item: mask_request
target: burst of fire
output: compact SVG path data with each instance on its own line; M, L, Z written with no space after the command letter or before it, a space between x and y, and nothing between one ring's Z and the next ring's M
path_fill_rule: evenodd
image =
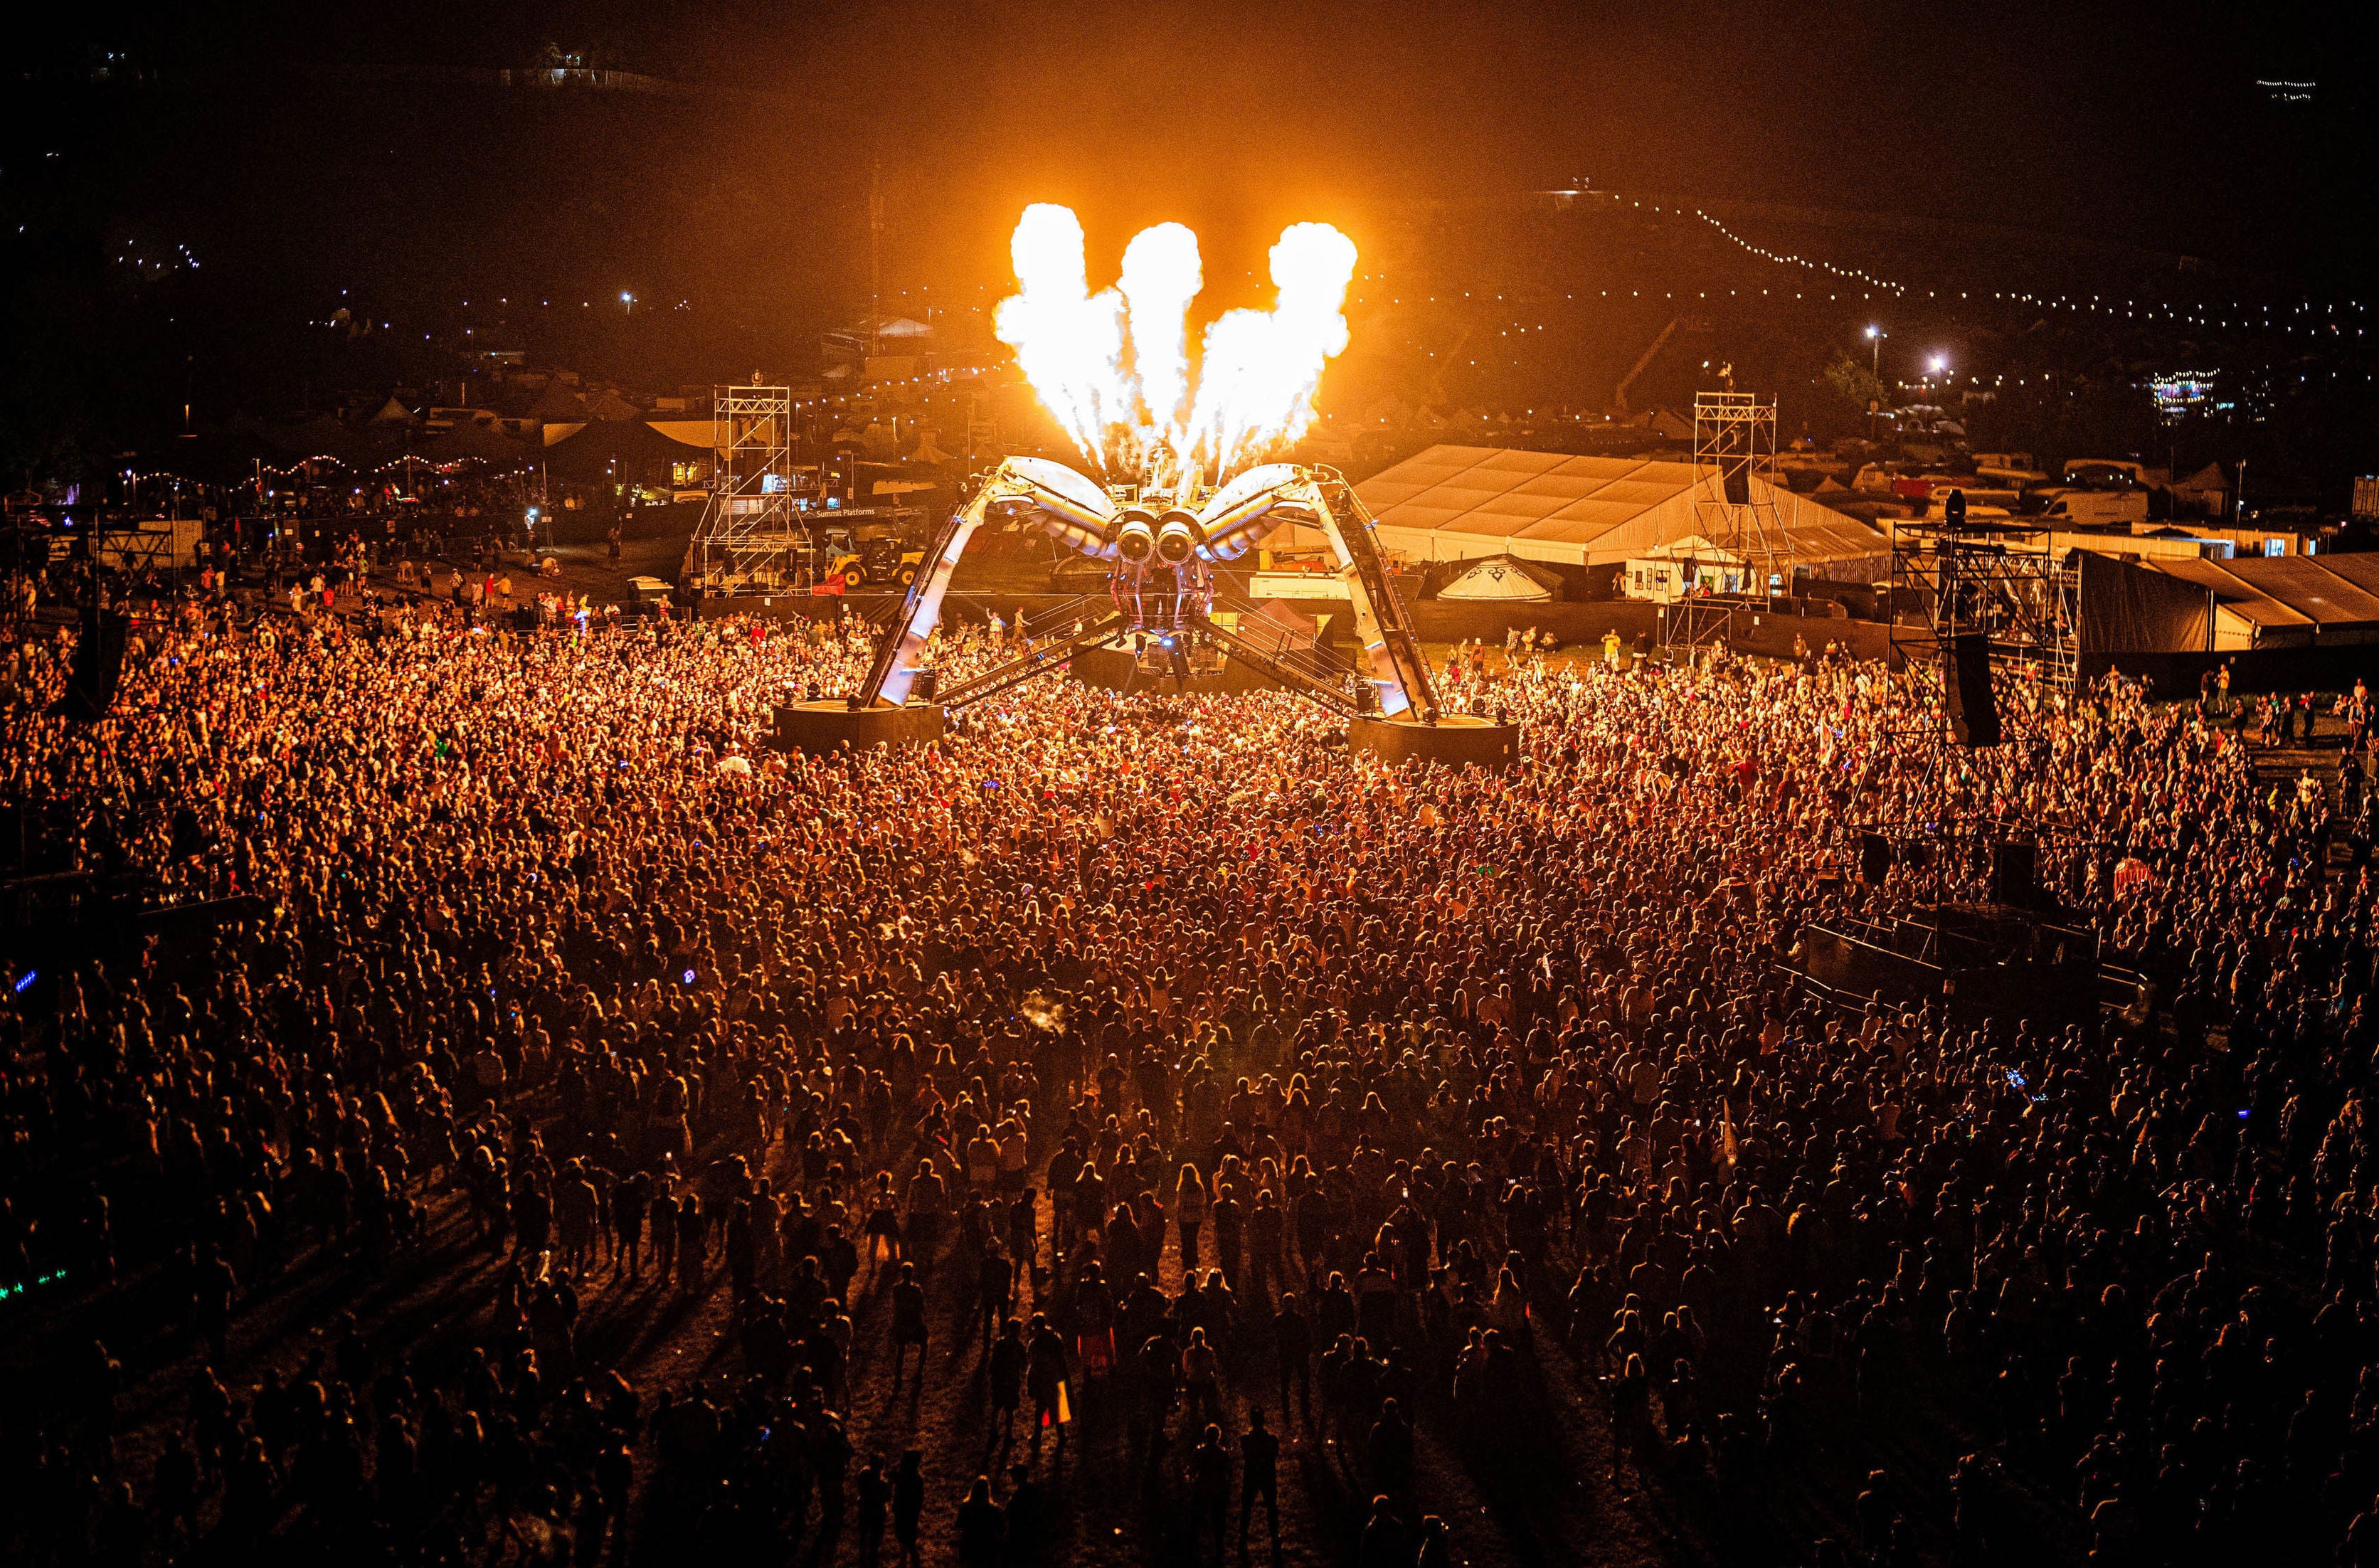
M1133 358L1129 368L1138 381L1141 425L1176 452L1186 450L1184 431L1189 398L1188 308L1203 284L1196 235L1183 224L1167 223L1145 230L1134 237L1124 252L1119 285L1127 311L1127 332Z
M1155 481L1170 486L1190 462L1219 480L1299 438L1315 416L1313 402L1325 364L1346 348L1349 330L1341 310L1358 255L1350 239L1328 223L1300 223L1285 230L1269 259L1277 298L1272 310L1231 310L1207 327L1193 385L1187 314L1203 282L1195 235L1177 223L1145 229L1126 247L1118 286L1090 294L1083 233L1075 213L1060 205L1028 206L1011 237L1011 257L1020 291L999 304L996 335L1017 349L1020 367L1057 421L1090 463L1110 471L1153 467Z

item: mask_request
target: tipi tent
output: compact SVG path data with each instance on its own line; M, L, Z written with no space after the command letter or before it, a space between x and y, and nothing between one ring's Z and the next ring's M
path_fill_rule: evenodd
M643 411L616 392L606 389L586 400L587 412L595 421L609 422L643 419Z
M549 426L583 424L588 421L589 414L586 403L570 388L557 381L549 384L526 412L525 418Z
M1556 573L1512 557L1503 556L1485 559L1468 567L1439 592L1441 600L1500 603L1547 602L1556 598L1562 582Z

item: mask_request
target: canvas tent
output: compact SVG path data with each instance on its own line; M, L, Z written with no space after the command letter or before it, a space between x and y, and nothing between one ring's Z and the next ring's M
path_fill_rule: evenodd
M2215 608L2213 588L2105 555L2077 550L2080 577L2079 648L2083 653L2116 651L2196 652L2214 647Z
M1383 547L1416 561L1465 560L1501 555L1559 564L1614 564L1693 535L1701 528L1695 501L1720 501L1715 472L1680 462L1577 455L1438 444L1356 486L1357 493L1376 518ZM1787 537L1786 551L1794 565L1889 556L1885 537L1854 519L1754 476L1751 500L1772 506Z
M1438 592L1441 600L1501 603L1546 602L1557 597L1562 580L1550 570L1507 556L1486 558L1463 571Z
M706 457L709 450L676 440L640 420L591 422L547 449L549 473L572 482L597 483L610 481L644 484L672 483L674 464Z
M2212 589L2216 604L2216 648L2379 643L2379 561L2359 554L2323 556L2239 557L2229 561L2157 560L2157 570Z
M1890 537L1864 521L1837 511L1816 499L1796 495L1785 487L1752 474L1748 480L1753 501L1774 506L1781 525L1793 566L1813 568L1817 575L1852 581L1874 581L1889 573Z
M1616 559L1692 533L1694 469L1689 464L1575 456L1479 447L1438 444L1356 486L1357 493L1375 517L1383 547L1418 561L1459 560L1498 555L1579 564Z
M560 382L549 382L525 413L525 417L549 426L585 423L590 418L586 404L574 391Z
M586 399L586 413L596 421L608 422L641 420L645 412L614 391L605 389Z
M2195 557L2154 561L2154 568L2164 574L2204 588L2211 594L2213 616L2212 646L2218 651L2302 645L2311 642L2313 627L2313 619L2259 591L2218 562Z
M706 453L715 453L731 443L731 430L729 421L703 418L699 419L659 419L646 421L651 428L669 439Z
M2250 585L2307 616L2314 624L2314 640L2325 644L2379 641L2379 597L2326 568L2313 557L2243 558L2228 562L2228 569Z
M2325 571L2370 595L2379 596L2379 553L2361 552L2323 553L2313 559Z

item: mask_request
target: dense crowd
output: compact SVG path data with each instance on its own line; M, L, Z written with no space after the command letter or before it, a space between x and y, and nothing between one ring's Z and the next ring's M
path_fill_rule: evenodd
M699 1548L772 1562L1218 1553L1296 1538L1329 1559L1430 1568L1501 1550L1484 1498L1525 1511L1584 1485L1673 1508L1674 1551L1738 1562L1984 1562L2023 1547L2145 1564L2253 1549L2274 1561L2379 1563L2379 1378L2367 1378L2379 1298L2368 801L2361 784L2264 787L2219 716L2111 682L2027 717L2023 742L1925 768L1892 736L1922 685L1834 656L1614 671L1523 652L1452 659L1444 695L1519 719L1525 760L1509 774L1394 773L1349 752L1326 712L1283 695L1115 697L1050 678L971 710L935 748L787 757L762 743L773 701L851 685L868 653L858 621L495 631L434 612L230 621L195 605L139 634L111 717L78 725L54 710L66 659L40 642L12 645L0 694L0 786L57 868L130 879L223 915L0 986L0 1278L23 1396L0 1405L0 1536L14 1561L630 1559ZM2016 815L2058 826L2047 874L2153 985L2130 1010L2061 1026L1833 994L1793 974L1805 927L1977 892L1990 869L1974 844L1860 882L1854 824ZM1145 1540L1087 1541L1108 1489L1146 1498ZM946 630L936 661L952 675L1000 657L997 634ZM699 1315L721 1338L675 1369L655 1349Z

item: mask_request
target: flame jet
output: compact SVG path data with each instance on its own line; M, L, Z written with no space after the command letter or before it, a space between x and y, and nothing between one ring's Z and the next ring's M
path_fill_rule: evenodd
M1271 274L1278 294L1271 311L1239 310L1227 313L1208 328L1190 431L1193 452L1227 473L1302 434L1316 416L1313 403L1324 365L1346 348L1349 331L1341 308L1358 259L1352 241L1327 223L1298 223L1286 230L1271 252Z
M1285 230L1269 256L1276 302L1271 309L1229 311L1206 329L1194 377L1189 353L1188 311L1203 284L1196 235L1177 223L1141 230L1125 249L1118 287L1091 293L1083 230L1072 211L1048 203L1027 207L1011 237L1011 257L1020 290L997 307L995 332L1017 351L1019 366L1036 393L1086 461L1102 475L1139 476L1144 487L1178 490L1191 465L1219 481L1300 438L1315 417L1314 400L1326 363L1346 348L1349 331L1341 308L1358 260L1353 241L1327 223L1297 223Z
M1126 306L1132 373L1137 377L1143 426L1174 462L1148 474L1148 482L1168 488L1177 480L1178 454L1188 452L1187 424L1190 392L1187 311L1203 284L1196 235L1184 225L1170 222L1142 231L1132 239L1124 253L1119 288Z
M995 316L995 335L1016 349L1020 368L1054 417L1080 449L1095 461L1106 448L1111 428L1134 424L1136 402L1123 370L1124 330L1121 296L1112 288L1093 296L1088 291L1084 235L1076 214L1065 207L1043 203L1027 207L1011 236L1011 259L1020 291L999 304Z

